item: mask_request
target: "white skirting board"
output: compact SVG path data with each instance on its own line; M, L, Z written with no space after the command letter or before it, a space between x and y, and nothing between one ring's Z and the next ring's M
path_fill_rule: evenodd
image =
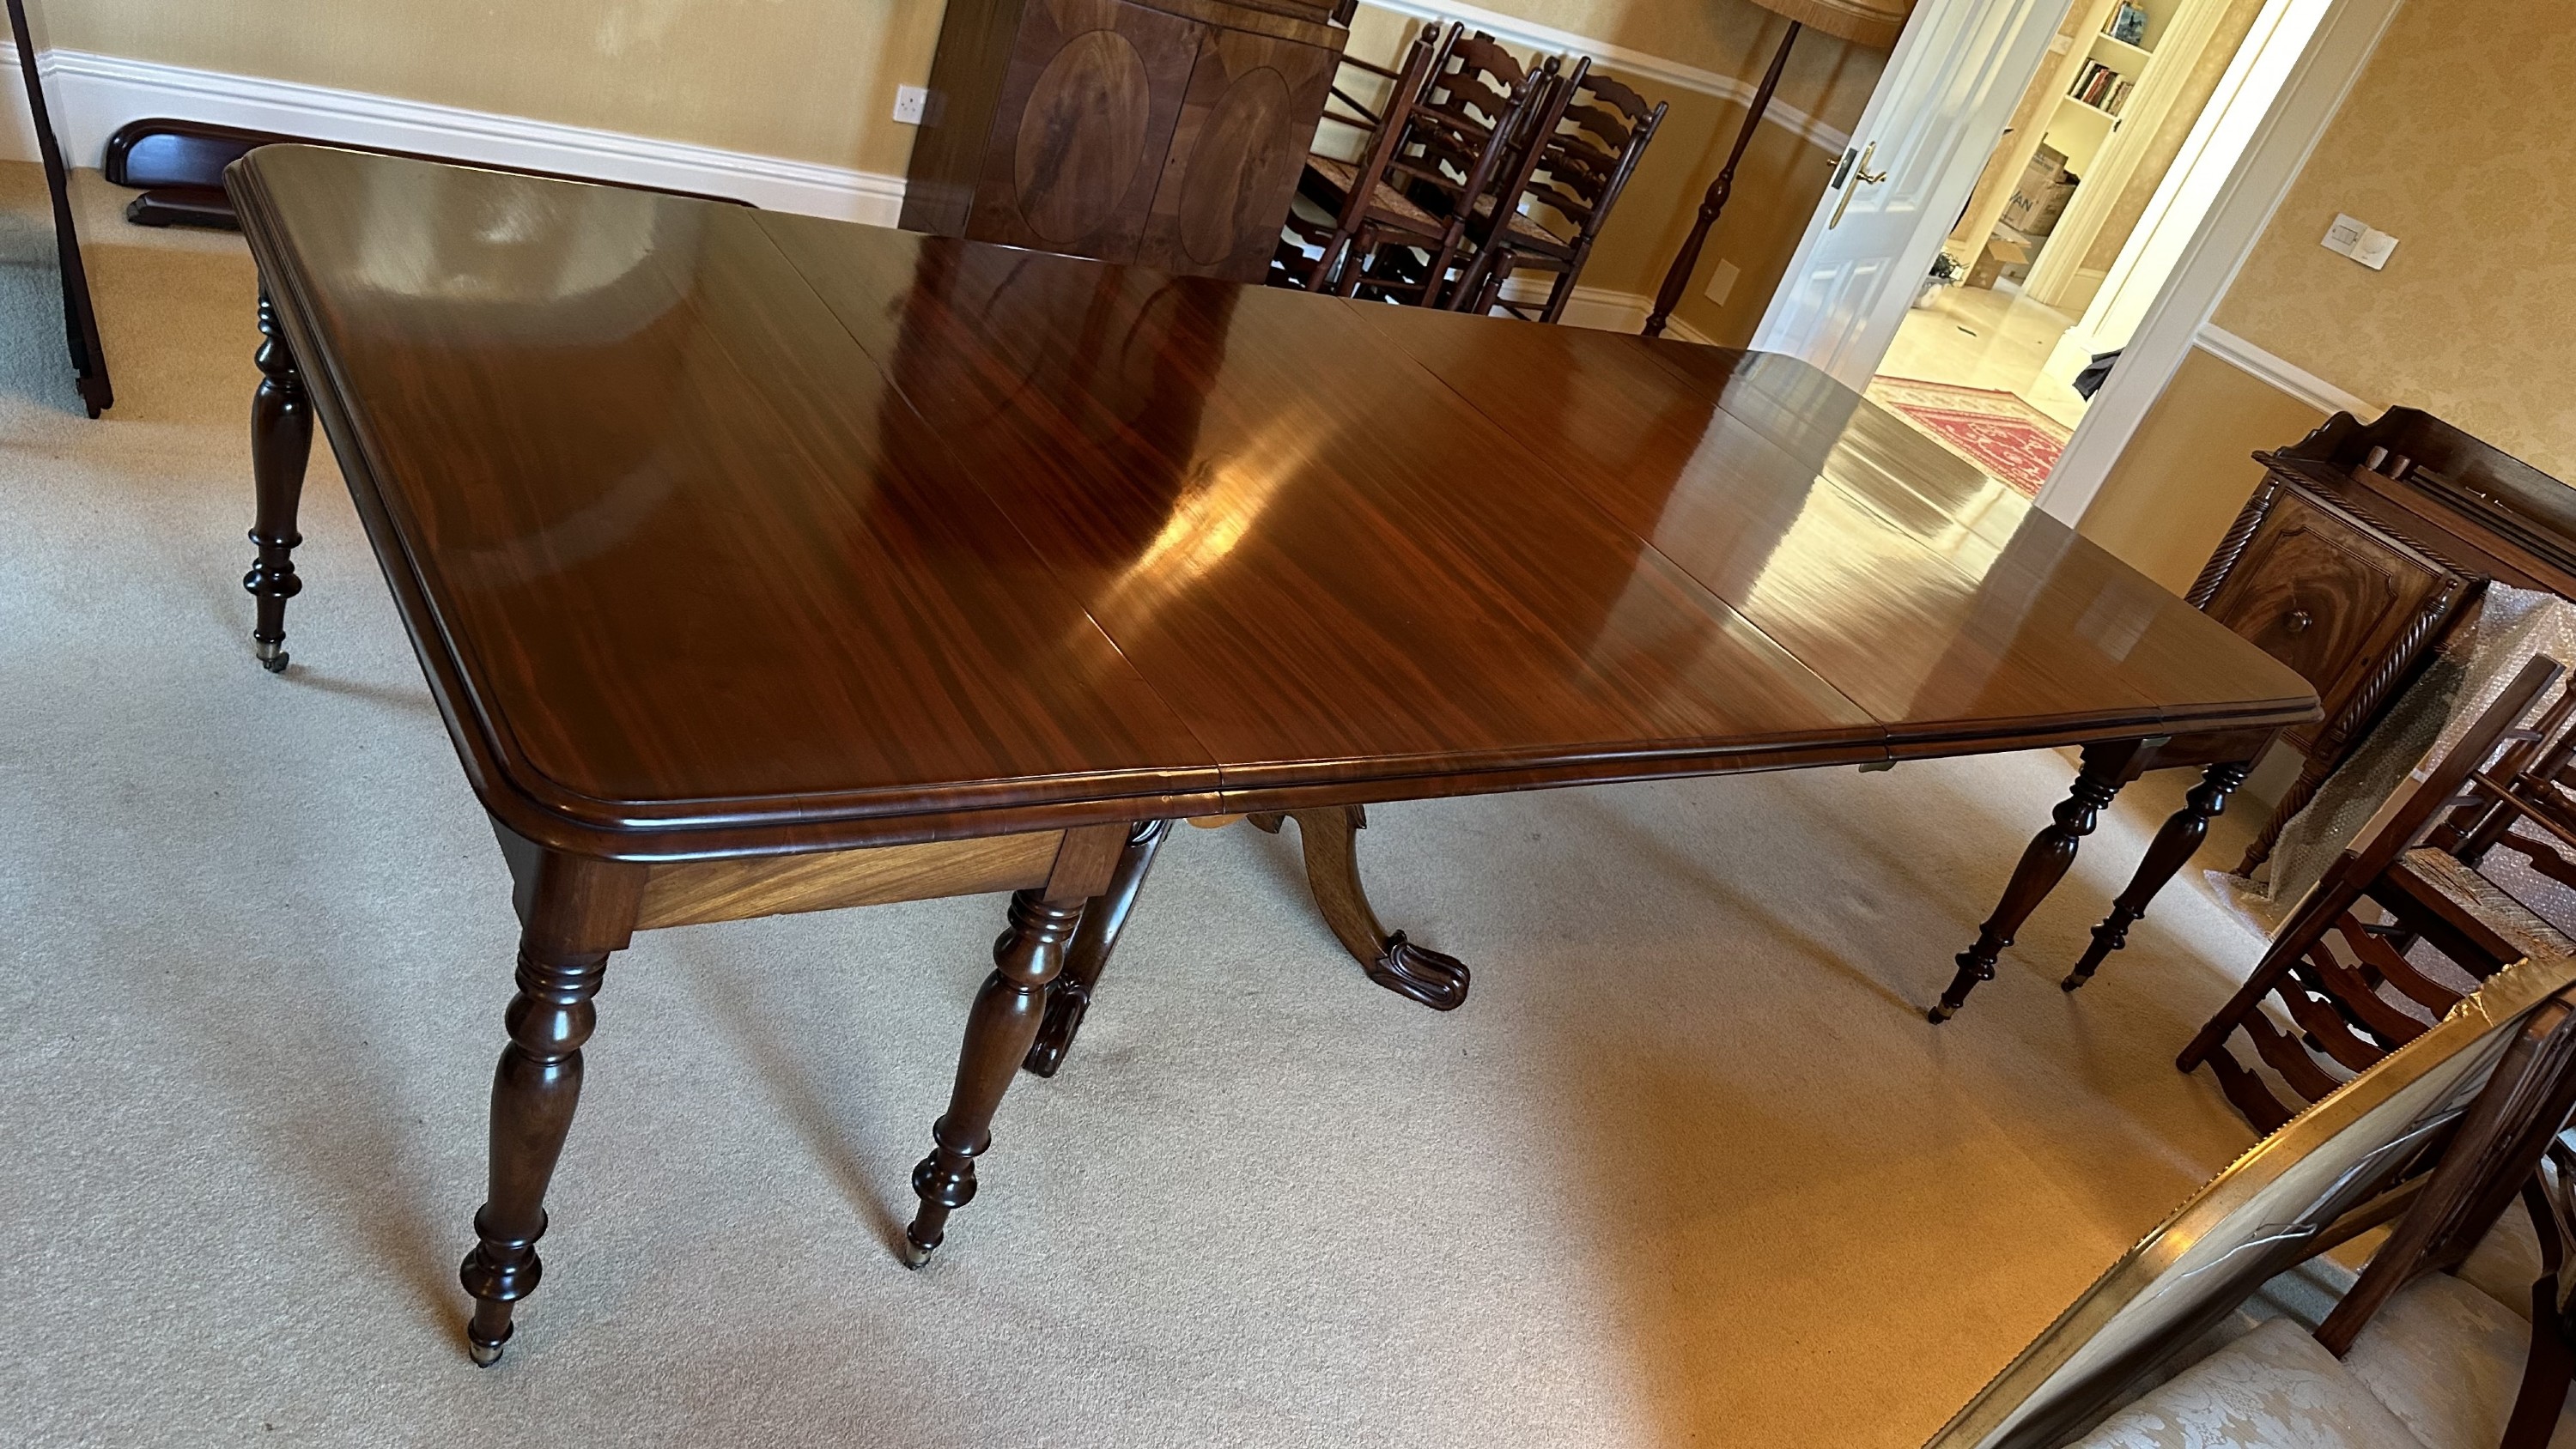
M770 209L892 226L900 213L902 177L310 85L53 48L40 54L40 68L68 157L76 166L98 166L107 137L129 121L162 116L305 136L319 140L436 155L466 161L725 196ZM7 124L0 132L12 159L36 159L35 143L19 85L5 86ZM13 75L15 47L1 47Z
M2194 345L2279 390L2322 411L2350 413L2363 422L2372 421L2382 408L2213 324L2204 324L2195 334Z

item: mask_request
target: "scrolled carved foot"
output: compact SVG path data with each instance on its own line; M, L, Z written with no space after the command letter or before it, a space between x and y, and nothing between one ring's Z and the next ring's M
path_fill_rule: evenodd
M1454 1010L1466 1001L1470 985L1470 969L1457 958L1411 943L1401 930L1386 937L1381 955L1364 967L1367 977L1381 986L1438 1011Z
M1050 988L1044 1016L1035 1039L1022 1064L1022 1069L1041 1078L1052 1078L1060 1068L1076 1036L1088 1006L1089 992L1067 978L1060 977Z

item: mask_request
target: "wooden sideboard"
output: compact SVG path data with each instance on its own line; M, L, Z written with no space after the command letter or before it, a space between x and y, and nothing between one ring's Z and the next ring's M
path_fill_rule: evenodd
M2397 407L2368 426L2340 413L2295 446L2255 455L2267 474L2192 587L2188 600L2301 673L2320 694L2324 720L2285 733L2284 742L2305 757L2300 773L2238 868L2248 872L2267 857L2282 825L2302 807L2422 667L2445 632L2463 620L2489 579L2576 598L2576 490L2419 410Z
M934 64L929 105L911 156L901 224L908 229L1150 266L1164 271L1258 282L1268 265L1348 33L1332 21L1332 0L949 0Z

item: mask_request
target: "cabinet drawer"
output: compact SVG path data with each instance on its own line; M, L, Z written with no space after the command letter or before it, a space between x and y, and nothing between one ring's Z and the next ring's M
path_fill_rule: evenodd
M2461 577L2441 564L2292 490L2282 489L2206 609L2211 616L2301 674L2319 694L2325 721L2291 733L2292 741L2306 744L2337 721L2405 640L2421 614L2457 593Z

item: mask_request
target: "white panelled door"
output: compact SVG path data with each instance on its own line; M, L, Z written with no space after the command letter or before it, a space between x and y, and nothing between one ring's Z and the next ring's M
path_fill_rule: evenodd
M1878 366L1944 238L1957 222L1982 168L2043 59L2071 0L1921 0L1900 41L1753 340L1754 348L1801 356L1855 389L1864 385Z

